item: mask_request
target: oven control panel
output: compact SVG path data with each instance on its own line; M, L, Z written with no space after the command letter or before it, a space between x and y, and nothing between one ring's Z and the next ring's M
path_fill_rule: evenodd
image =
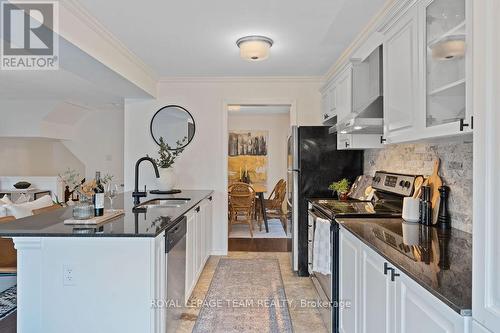
M385 172L381 171L377 171L374 176L372 182L372 186L374 189L396 194L403 196L408 196L412 195L414 187L414 181L417 176L413 175L408 175L392 173Z

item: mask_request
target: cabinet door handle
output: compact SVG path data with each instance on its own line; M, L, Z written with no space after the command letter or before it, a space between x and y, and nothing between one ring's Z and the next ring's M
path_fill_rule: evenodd
M387 141L385 140L387 139L383 138L383 136L380 136L380 143L383 144Z
M401 276L400 275L400 274L396 272L394 268L392 268L391 271L391 281L395 281L395 277Z
M345 146L347 149L350 145L346 140L345 145Z
M394 272L394 269L390 267L389 266L387 262L384 262L384 275L387 275L388 271L390 271Z
M194 210L198 213L200 212L200 207L199 206Z
M464 131L465 126L466 127L468 127L471 125L467 123L465 123L464 119L460 119L460 131Z
M325 120L326 119L328 118L328 114L324 114L323 116Z

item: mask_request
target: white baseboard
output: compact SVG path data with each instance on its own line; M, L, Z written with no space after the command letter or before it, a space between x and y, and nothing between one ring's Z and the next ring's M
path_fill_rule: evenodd
M228 255L228 251L226 250L212 250L210 254L210 255L219 256L226 256Z

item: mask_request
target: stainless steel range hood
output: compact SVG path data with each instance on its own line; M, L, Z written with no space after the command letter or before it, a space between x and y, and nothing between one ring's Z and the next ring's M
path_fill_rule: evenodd
M382 73L382 46L378 46L375 50L368 55L365 59L353 60L352 75L352 112L337 121L337 124L330 129L330 133L355 134L383 134L383 106Z
M350 133L353 134L383 134L383 96L377 96L365 107L358 113L356 112L351 113L347 118L337 123L335 127L330 130L330 132L338 132L344 134Z

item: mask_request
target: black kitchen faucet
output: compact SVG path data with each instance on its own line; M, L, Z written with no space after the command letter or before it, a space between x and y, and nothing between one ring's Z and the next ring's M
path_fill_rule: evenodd
M145 197L147 196L146 185L143 192L139 190L139 168L140 164L144 161L150 161L153 166L155 172L156 178L160 178L159 171L155 161L150 157L146 155L146 156L141 158L136 162L135 169L135 184L134 191L132 195L134 199L134 205L138 205L140 203L140 199L141 197Z

